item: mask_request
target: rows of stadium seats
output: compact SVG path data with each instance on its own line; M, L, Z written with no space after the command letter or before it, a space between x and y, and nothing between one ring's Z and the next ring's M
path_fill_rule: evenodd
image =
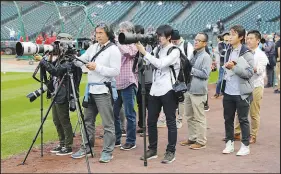
M195 33L199 31L204 31L202 30L206 29L206 24L209 23L213 24L217 22L217 20L222 19L224 19L232 15L239 10L248 5L249 5L250 1L199 1L193 8L195 9L189 9L193 11L192 12L186 19L179 24L170 24L174 26L175 26L183 33Z
M13 16L18 14L16 6L12 3L13 4L1 4L1 22ZM18 5L21 10L24 11L32 7L38 3L25 3L23 4L18 2Z
M162 24L166 23L173 18L176 14L180 12L184 7L181 2L175 1L176 2L170 1L166 1L162 4L164 5L158 5L157 2L150 1L146 1L142 6L135 15L132 20L132 22L137 24L141 24L145 27L147 27L150 25L157 27Z
M40 6L33 10L22 16L24 23L24 27L26 32L29 36L33 34L37 33L41 31L43 27L53 23L60 19L59 18L56 7L51 5L45 4L41 6ZM82 7L72 6L70 7L59 7L60 12L62 16L67 16L72 12L78 8ZM15 19L5 24L5 26L9 27L13 27L19 29L19 24L18 19ZM9 38L9 31L7 30L1 30L1 39L4 38Z
M196 1L189 9L188 16L183 21L179 21L179 23L169 23L175 28L179 29L182 34L191 34L205 29L207 23L209 22L213 24L219 19L224 19L233 15L237 12L251 3L256 3L237 16L225 23L225 27L228 31L230 25L237 24L242 24L248 29L252 29L256 27L255 19L259 13L262 17L263 21L260 30L268 32L279 30L280 22L264 22L280 16L280 2L276 1L252 2L254 1ZM141 24L146 28L151 25L155 28L162 24L168 23L172 19L185 7L178 1L171 2L165 1L162 5L158 6L158 2L146 1L138 8L136 13L132 18L132 22L136 24ZM113 23L117 21L122 17L127 14L129 10L135 6L139 2L133 1L112 2L112 4L100 1L87 2L88 1L81 1L82 4L86 2L89 12L89 17L94 25L101 21L108 23ZM42 4L24 15L23 16L26 34L31 35L39 32L45 24L48 25L54 25L58 19L57 8L54 6L40 2L36 2ZM81 6L66 6L60 5L59 8L62 16L66 17L65 26L65 31L76 37L78 30L85 18L85 14ZM1 20L12 14L13 10L8 9L9 5L1 6ZM91 24L87 20L87 24L79 37L88 37L93 28ZM20 29L18 20L17 18L4 24L4 26L11 28L13 27L16 31ZM2 26L1 29L1 39L9 39L9 31ZM60 25L56 23L55 27L57 32L60 31ZM32 6L32 2L31 4L26 4L26 6ZM70 15L70 13L75 11L77 12Z
M121 3L114 5L109 5L104 2L92 3L92 4L88 6L88 13L93 23L96 24L102 21L106 22L107 23L112 23L119 19L120 17L126 13L129 9L133 7L133 6L136 2L125 1ZM85 13L82 11L77 14L71 17L71 19L66 22L65 27L65 32L69 32L76 36L79 30L79 26L80 27L85 18ZM87 37L93 29L92 25L87 21L87 24L84 29L80 36L84 36Z
M257 29L258 27L256 24L256 20L258 15L261 15L262 18L261 27L262 32L272 30L274 29L266 29L267 27L272 26L278 26L278 24L280 28L280 21L279 23L273 22L265 22L267 21L275 18L279 16L280 19L280 2L278 1L274 1L268 2L270 1L266 1L262 2L253 8L248 9L242 16L239 16L239 18L235 18L235 19L230 21L225 24L226 28L228 28L232 25L236 24L240 24L244 26L247 30L253 29ZM276 28L277 27L273 28L276 29ZM281 28L277 29L280 30L280 29Z

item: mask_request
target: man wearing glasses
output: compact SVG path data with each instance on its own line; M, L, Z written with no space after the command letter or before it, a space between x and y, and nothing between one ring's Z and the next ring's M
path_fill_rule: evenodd
M208 38L208 34L201 32L196 35L194 42L194 51L192 56L190 60L192 67L191 73L192 77L190 84L188 84L188 90L185 96L185 114L187 118L188 128L188 139L179 143L183 146L188 146L192 149L199 149L206 148L206 141L207 143L206 132L207 130L205 113L204 108L204 104L207 100L207 96L208 90L207 88L209 75L211 71L211 67L212 61L209 54L206 52L205 47L207 46Z

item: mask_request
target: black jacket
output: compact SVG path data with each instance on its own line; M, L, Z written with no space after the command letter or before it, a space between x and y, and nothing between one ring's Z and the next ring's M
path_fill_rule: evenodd
M53 91L51 92L58 90L56 89L59 85L64 75L65 75L63 82L62 80L62 82L60 90L59 90L55 99L55 103L62 104L69 101L71 99L72 89L70 81L70 77L64 74L68 73L67 72L67 69L70 68L73 75L74 83L77 97L79 97L79 87L82 75L82 70L80 67L76 67L72 62L66 62L62 63L56 60L57 61L51 62L53 63L43 60L42 59L41 63L45 68L47 72L51 74L51 79L48 86L48 90ZM57 77L55 81L53 77Z

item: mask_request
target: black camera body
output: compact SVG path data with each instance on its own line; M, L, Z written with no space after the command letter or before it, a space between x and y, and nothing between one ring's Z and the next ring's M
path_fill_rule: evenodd
M120 44L130 44L139 42L139 41L144 44L155 45L158 41L157 35L155 34L142 34L126 33L120 33L118 36L118 40Z

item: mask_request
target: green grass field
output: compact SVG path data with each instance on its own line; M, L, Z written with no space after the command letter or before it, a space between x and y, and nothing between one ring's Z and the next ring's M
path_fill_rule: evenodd
M9 72L5 73L1 72L1 153L1 159L5 159L12 155L20 153L28 150L39 127L41 123L40 101L40 97L35 100L34 102L30 103L28 98L25 98L27 94L36 90L40 87L40 83L39 83L32 78L32 73L15 73ZM57 140L57 134L52 120L52 116L51 112L50 112L44 124L43 131L44 129L44 143ZM82 100L87 79L86 75L84 75L81 81L80 90L80 102ZM71 112L71 121L74 129L77 121L77 116L76 112ZM44 94L44 116L48 108L51 103L51 100L47 100ZM218 73L213 71L209 80L210 83L215 83ZM35 147L40 145L40 134L35 143ZM97 125L100 125L101 121L98 115L97 121ZM79 128L76 130L79 131Z

